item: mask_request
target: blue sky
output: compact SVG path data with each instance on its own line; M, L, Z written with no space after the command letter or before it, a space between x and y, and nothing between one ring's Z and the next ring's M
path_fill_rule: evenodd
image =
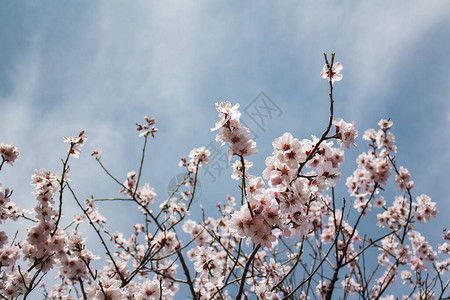
M264 168L264 158L272 153L271 141L287 131L300 139L321 133L328 118L327 85L319 76L323 63L323 53L335 52L344 66L344 80L335 85L335 115L356 123L361 136L366 128L375 127L380 118L392 118L399 148L398 161L410 170L416 185L415 194L428 193L436 203L441 213L431 226L448 227L450 211L448 169L450 162L450 108L448 79L450 75L450 7L447 1L342 1L330 3L315 1L131 1L55 1L44 6L36 1L11 1L2 3L0 15L0 142L17 145L21 158L13 168L6 166L0 175L2 186L14 188L14 199L21 207L32 208L34 199L29 181L33 170L43 168L60 172L67 145L62 143L62 137L75 135L84 128L89 138L82 157L71 164L73 184L81 198L91 196L115 196L118 188L107 178L89 155L93 149L102 148L104 162L122 182L129 170L137 169L142 139L138 139L134 124L146 115L156 117L160 131L150 145L143 179L156 189L161 202L166 195L167 185L171 178L182 171L177 165L179 158L187 155L192 148L209 144L216 134L209 131L216 121L215 102L226 100L246 106L263 90L280 108L284 115L269 122L257 141L260 152L254 159L253 174L258 175ZM230 171L214 183L206 176L200 179L204 191L196 205L202 204L209 211L229 193L238 195L237 184L229 178ZM357 153L365 150L363 141L358 139L359 150L350 151L346 159L345 177L351 173ZM104 208L108 217L118 217L132 223L134 213L118 214L116 204ZM66 215L76 211L75 205L67 200ZM426 227L434 240L441 233Z

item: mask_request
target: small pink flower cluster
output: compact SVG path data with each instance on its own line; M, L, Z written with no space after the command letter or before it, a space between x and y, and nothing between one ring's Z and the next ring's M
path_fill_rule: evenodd
M198 167L206 165L209 161L210 160L209 158L211 154L209 150L208 150L204 147L198 147L200 148L195 148L190 151L189 156L190 160L188 162L186 158L186 157L181 158L179 165L181 167L186 167L187 170L189 174L193 174L195 175L197 173Z
M338 133L338 141L342 149L349 149L351 144L356 147L357 146L355 140L357 138L358 134L357 129L356 131L354 122L350 123L343 122L345 121L341 119L335 119L337 120L333 120L333 124L336 128L336 132Z
M241 114L238 110L239 104L232 107L230 102L226 101L227 102L216 103L216 109L219 113L220 120L217 122L215 127L210 130L212 131L220 129L218 134L216 136L216 140L224 143L228 142L231 144L228 152L230 161L233 155L239 155L237 156L247 157L257 153L256 143L250 138L250 133L249 129L241 125L239 121Z
M363 291L361 284L357 283L354 278L350 277L346 277L341 283L342 286L345 291L351 295L354 295L355 293L359 293Z
M8 245L8 237L6 232L0 230L0 290L4 291L4 294L11 298L14 298L26 292L25 284L29 283L29 278L28 273L14 268L16 261L20 258L21 252L20 248L16 245ZM0 181L0 225L8 219L15 221L25 212L18 209L16 204L10 199L12 192L8 187L2 190ZM11 165L18 159L19 153L16 147L8 144L0 143L0 155L2 159L0 163L0 171L5 162Z
M435 218L436 216L439 212L436 208L436 203L431 201L430 197L424 194L422 194L416 198L416 202L413 205L415 209L414 214L415 220L419 221L421 223L428 222L431 218Z
M272 186L279 186L280 191L285 189L282 187L289 185L297 176L299 163L305 162L308 151L312 151L313 145L309 140L305 140L301 143L298 139L294 138L290 133L285 133L280 137L275 139L272 144L274 149L273 156L266 158L266 164L267 168L264 170L263 175L264 179L268 180Z
M230 221L230 228L232 233L242 238L247 237L249 238L248 243L260 244L266 248L271 248L278 244L278 237L280 234L280 230L276 228L283 228L282 220L279 215L277 204L273 196L273 191L260 189L257 192L248 194L251 211L249 210L248 205L244 204L239 211L233 214Z
M237 180L241 179L243 175L243 171L244 171L246 179L248 180L249 176L248 171L252 166L253 168L253 162L246 160L244 160L245 171L242 167L242 164L240 160L236 160L232 165L233 173L231 177L233 179Z
M2 157L2 161L0 167L1 170L1 165L5 162L11 165L19 158L19 153L16 147L15 146L3 143L0 143L0 156Z
M385 185L390 175L390 153L396 153L395 139L394 135L388 131L392 126L392 122L385 120L381 120L379 124L381 128L377 132L373 129L366 130L362 139L369 141L370 150L366 153L362 153L358 156L357 161L358 166L351 176L347 178L346 183L350 195L355 197L354 206L359 212L363 211L370 211L373 204L369 202L374 195L378 194L378 189L379 184ZM381 195L375 202L376 207L384 206L384 199ZM385 126L387 122L391 126Z
M106 223L106 219L99 211L99 209L92 198L87 198L89 199L85 199L84 203L86 208L85 209L86 214L93 223L98 223L98 224L102 223ZM83 214L83 217L79 217L79 222L77 223L82 223L86 221Z
M0 225L8 219L12 219L10 220L16 221L18 217L18 215L22 213L22 211L18 210L17 205L10 199L12 192L9 188L5 188L3 192L1 186L1 181L0 184ZM0 248L7 243L7 237L5 232L1 231L0 232Z
M127 173L127 178L123 184L123 188L119 191L131 197L136 197L136 200L138 200L141 206L140 209L145 214L147 213L146 208L148 211L148 206L153 203L156 196L157 195L154 189L148 183L138 188L138 178L137 174L134 170Z
M147 137L150 133L154 139L155 135L155 133L159 130L153 126L156 122L155 118L150 118L147 116L145 116L144 119L145 120L147 124L146 125L142 125L136 122L137 130L138 131L140 132L139 137L143 137L141 136Z
M404 189L409 189L413 188L414 184L414 183L411 179L410 181L411 176L407 168L406 168L402 166L398 169L398 174L396 175L395 180L398 184L397 187L402 191L406 190Z
M446 255L446 259L442 261L437 263L436 266L437 270L442 274L449 271L450 267L450 231L445 230L444 235L443 233L442 237L445 241L443 245L439 245L438 250L439 253L443 253Z
M210 153L209 149L208 151L205 147L201 147L199 148L195 148L189 153L190 162L189 162L191 166L201 166L206 165L209 161Z
M378 221L377 226L382 227L389 226L393 230L397 230L403 226L407 224L408 215L410 214L409 206L407 200L404 196L395 196L392 206L388 207L383 213L377 214Z
M166 298L168 295L163 290L163 295L161 295L161 288L162 284L160 281L156 280L152 280L146 279L142 284L139 289L139 291L137 295L136 296L136 300L145 300Z
M34 209L36 213L37 224L27 229L28 231L27 238L16 245L2 249L5 265L9 267L3 271L3 276L7 278L4 285L5 293L9 297L15 297L27 290L26 286L30 281L32 276L30 272L32 268L36 267L45 272L53 268L56 262L56 254L61 250L64 245L64 237L60 229L52 235L55 228L55 217L57 213L53 209L53 197L59 185L57 175L43 170L36 171L32 178L32 184L34 184L37 203ZM13 268L18 255L19 250L24 259L29 261L29 266L28 270Z
M445 230L444 235L443 233L442 237L445 241L444 244L440 245L438 249L440 253L441 252L447 254L445 255L450 255L450 230Z
M35 263L36 258L46 262L43 270L49 270L54 265L54 253L59 251L63 247L64 241L64 237L59 230L55 232L55 225L58 213L53 207L54 203L54 197L59 187L58 178L58 174L43 170L36 170L31 182L35 189L37 203L34 209L38 221L35 226L28 228L27 240L20 246L24 249L25 257L29 259L31 263Z
M416 231L412 230L408 232L408 236L411 242L414 255L410 258L410 266L412 270L417 271L426 270L428 269L425 263L428 261L432 263L438 260L437 254L432 248L422 235Z
M3 292L4 297L7 299L13 299L18 297L21 295L25 294L27 290L26 286L31 282L28 272L18 270L12 270L9 272L3 272L2 277L4 278L0 287Z
M70 155L74 157L74 158L78 158L81 152L81 147L83 147L85 142L87 141L87 137L83 129L79 134L78 136L68 137L64 137L64 142L69 143L70 143L71 147L70 145L69 151Z
M136 172L133 170L127 173L127 177L123 184L123 186L124 188L120 190L121 193L125 193L126 195L131 196L135 194L136 193L138 177Z

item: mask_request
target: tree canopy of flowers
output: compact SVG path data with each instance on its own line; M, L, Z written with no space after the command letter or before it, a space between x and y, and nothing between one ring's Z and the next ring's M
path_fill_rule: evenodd
M273 141L273 154L265 159L266 169L260 174L251 174L251 156L259 151L249 132L240 120L239 104L224 102L215 104L219 119L211 131L217 131L216 141L228 148L229 162L234 158L232 178L239 184L240 195L225 195L214 218L212 212L204 212L196 221L190 217L190 209L197 190L200 169L209 163L211 152L204 147L195 148L178 163L185 171L184 179L175 187L171 196L156 203L157 195L154 188L141 181L147 144L157 133L156 120L148 117L136 127L144 141L139 171L129 171L124 182L112 175L102 161L100 149L91 154L108 176L117 183L119 196L109 199L127 201L140 210L140 222L129 225L134 229L131 236L109 231L107 221L100 211L95 197L80 200L71 184L69 162L78 157L87 139L85 132L63 139L69 146L60 173L37 169L31 177L36 202L32 211L21 209L14 203L11 188L0 189L0 223L23 221L27 226L24 240L0 230L0 299L26 299L33 290L42 290L45 299L173 299L180 298L201 299L315 299L350 298L373 299L435 299L448 298L450 233L444 230L442 243L433 247L417 229L416 224L428 222L438 214L436 204L426 195L415 191L412 176L406 167L398 165L393 123L390 119L381 119L376 129L367 129L358 144L367 144L367 148L361 148L353 174L344 180L340 175L346 149L357 146L358 132L354 124L334 116L334 84L342 79L342 66L332 53L330 61L326 55L321 77L327 80L329 89L329 115L326 127L321 136L299 139L287 132ZM19 157L19 150L13 145L0 143L0 171L5 172ZM86 247L86 235L79 230L82 223L89 225L104 253L95 253ZM376 216L378 229L363 234L360 228L370 215ZM80 211L72 216L62 216L62 206L68 201L75 201ZM397 189L396 195L386 195L384 187L389 181L395 181ZM349 195L335 196L335 185L345 183ZM53 275L53 286L43 279Z

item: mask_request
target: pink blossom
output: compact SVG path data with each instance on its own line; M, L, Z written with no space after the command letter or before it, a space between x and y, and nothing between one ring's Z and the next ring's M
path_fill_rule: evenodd
M136 300L156 300L160 299L161 285L160 281L155 280L151 280L147 279L141 285L138 293L136 296Z
M224 101L226 102L216 103L216 109L218 113L219 111L219 116L220 120L217 122L215 127L210 129L213 131L225 126L228 124L231 128L235 128L240 126L239 121L241 114L238 110L238 109L240 105L238 104L237 104L232 107L230 102L228 101Z
M403 281L403 285L404 284L407 282L411 282L412 275L410 271L406 270L405 270L401 272L401 277Z
M351 144L356 147L356 143L355 140L358 135L358 131L355 129L355 125L354 122L350 123L346 123L341 119L335 119L337 120L333 120L333 124L336 128L337 133L339 133L339 137L338 140L340 145L342 149L346 149L350 148L350 144Z
M3 143L0 143L0 155L5 162L11 165L19 158L19 153L16 147L15 146Z
M140 132L139 137L143 137L141 136L147 137L150 133L154 139L155 136L155 133L158 132L158 129L151 125L157 124L155 118L150 118L147 116L145 116L144 119L145 120L147 124L146 125L142 125L136 122L137 130L138 131Z
M333 82L342 80L343 75L339 73L342 71L343 67L341 63L339 62L335 62L332 67L331 70L331 79L330 76L330 68L328 64L325 64L321 72L321 77L325 79L331 80L332 84Z
M209 158L211 154L209 150L208 151L205 147L201 147L199 148L195 148L190 152L189 157L192 159L189 161L195 165L199 164L198 165L200 166L205 165L209 162L210 159Z
M78 158L81 152L81 147L83 147L85 142L87 141L87 137L83 129L79 134L78 136L68 137L64 137L64 142L72 144L71 145L69 149L70 155L74 157L74 158Z
M233 173L230 177L238 181L241 177L242 178L243 169L242 168L242 164L240 160L236 160L232 165ZM253 166L253 162L245 160L244 159L245 171L245 175L247 179L249 175L247 171L250 168Z
M436 208L436 203L431 201L431 198L424 194L422 194L416 198L417 203L414 203L416 210L414 214L416 220L422 223L425 222L429 221L430 218L434 218L438 214L438 210Z

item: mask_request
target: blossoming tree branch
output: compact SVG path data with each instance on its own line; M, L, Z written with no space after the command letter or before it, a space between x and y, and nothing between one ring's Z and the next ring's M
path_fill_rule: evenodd
M17 207L13 201L13 191L9 188L0 189L0 223L20 221L27 225L24 240L0 230L0 299L25 299L40 289L45 299L172 299L177 298L206 299L321 299L344 298L379 299L432 299L449 297L448 286L450 232L444 231L442 243L433 248L416 228L416 224L430 221L438 212L436 205L427 195L416 192L408 169L398 164L392 120L380 120L379 129L367 129L361 137L369 146L361 148L354 173L343 181L340 170L346 149L356 145L358 133L354 125L334 116L334 84L342 79L342 64L334 61L334 53L329 60L326 55L321 77L327 80L329 91L329 115L323 134L299 140L287 132L273 141L273 154L265 160L266 168L260 176L251 172L251 156L258 152L256 144L250 137L250 131L240 121L239 104L224 102L215 105L220 119L211 130L217 131L216 140L228 149L229 160L234 160L232 178L236 180L241 192L237 195L224 195L223 203L218 203L218 212L204 212L196 221L190 217L190 208L196 193L200 169L209 162L210 152L204 147L193 149L187 158L182 158L180 164L185 171L184 179L176 187L171 196L157 204L154 188L142 181L144 159L148 142L157 132L155 119L145 117L145 123L136 126L144 141L139 169L128 173L125 181L119 180L102 162L99 149L92 153L105 174L117 183L118 197L80 199L71 185L69 164L80 155L87 138L84 132L64 140L70 147L63 161L61 173L37 169L31 178L36 200L32 213ZM134 233L126 238L121 232L109 232L107 219L99 212L98 201L126 201L140 211L140 223L131 224ZM12 145L0 143L0 170L6 173L19 157L18 149ZM104 251L96 254L85 246L86 238L81 228L91 227L92 237ZM361 223L367 222L369 215L376 215L378 230L362 233ZM70 200L77 204L80 213L72 216L62 216L62 209ZM383 188L390 180L395 181L398 189L396 195L387 195ZM347 186L348 195L336 195L335 186L342 182Z

